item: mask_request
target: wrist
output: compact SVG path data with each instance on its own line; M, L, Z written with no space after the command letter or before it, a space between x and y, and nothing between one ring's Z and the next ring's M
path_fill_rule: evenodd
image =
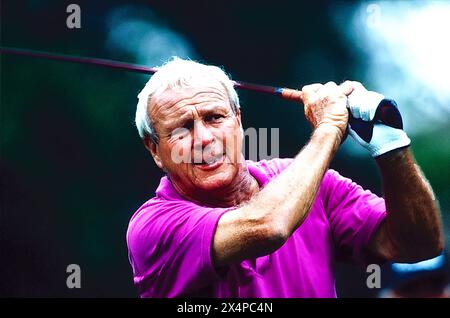
M340 142L343 137L344 133L340 128L334 125L328 124L319 124L314 130L313 134L324 135L326 135L331 138L335 138Z
M377 157L375 157L375 159L377 163L380 168L389 167L391 167L399 162L401 162L405 160L409 155L410 157L410 151L409 146L405 146L405 147L393 150Z
M389 177L392 178L398 178L401 174L405 175L412 175L411 172L415 165L412 153L409 147L398 149L387 153L375 158L375 161L381 174L383 178Z
M330 142L333 146L333 150L337 150L339 147L343 138L343 133L340 128L336 126L328 124L321 124L314 129L312 139L318 139L322 145L325 141Z

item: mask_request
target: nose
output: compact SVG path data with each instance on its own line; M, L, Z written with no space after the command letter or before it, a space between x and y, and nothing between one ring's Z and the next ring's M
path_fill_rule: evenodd
M201 150L214 141L215 137L210 129L210 127L208 127L200 120L196 120L194 123L194 134L193 132L194 138L193 143L194 149L198 149Z

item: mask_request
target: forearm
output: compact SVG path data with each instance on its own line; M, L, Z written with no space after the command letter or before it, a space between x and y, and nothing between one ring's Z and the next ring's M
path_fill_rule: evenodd
M348 90L338 87L333 81L324 85L314 84L303 87L302 92L305 115L312 126L314 131L309 142L300 152L286 169L270 182L246 204L237 209L224 214L220 219L215 233L213 245L213 259L216 266L221 266L253 257L266 255L280 248L294 231L300 226L307 216L328 166L339 146L347 125L348 113L346 105Z
M309 142L300 152L288 168L262 190L248 207L256 213L264 214L266 219L273 220L276 225L285 233L286 237L292 234L305 219L315 198L321 182L326 171L332 159L340 144L340 138L333 127L323 126L315 130Z
M438 204L431 188L420 169L414 161L411 151L407 149L403 149L378 157L377 161L382 177L384 194L388 216L384 224L386 234L392 246L391 258L397 261L413 262L435 256L443 248L443 235Z
M319 128L314 132L310 141L302 150L288 167L245 205L222 216L220 220L215 234L213 246L213 258L215 265L219 267L228 264L241 261L248 258L266 255L276 250L283 245L286 240L305 219L314 200L324 174L330 162L340 143L340 138L334 128Z

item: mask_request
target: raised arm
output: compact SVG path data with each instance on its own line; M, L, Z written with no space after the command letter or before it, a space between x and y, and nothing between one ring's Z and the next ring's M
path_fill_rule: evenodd
M329 164L339 147L347 126L348 116L346 105L348 91L330 82L325 85L315 84L303 88L305 110L305 114L313 128L312 137L308 143L295 158L288 168L268 184L244 206L223 215L219 221L214 238L213 247L213 260L216 268L252 257L256 257L268 254L278 249L302 223L306 218Z
M372 251L389 260L397 262L415 262L437 256L443 250L444 239L438 204L431 187L418 166L415 162L410 149L402 149L376 158L382 177L384 194L388 216L375 235L371 243Z
M369 142L365 142L352 130L350 124L349 133L375 158L381 173L387 213L387 217L372 238L369 248L374 253L388 260L399 262L415 262L436 256L443 250L444 238L438 205L430 185L417 165L409 148L410 140L403 130L387 126L378 122L374 124L372 137ZM349 107L354 117L367 121L373 120L378 104L385 96L375 92L367 91L361 83L348 81L340 86L354 89L348 97Z

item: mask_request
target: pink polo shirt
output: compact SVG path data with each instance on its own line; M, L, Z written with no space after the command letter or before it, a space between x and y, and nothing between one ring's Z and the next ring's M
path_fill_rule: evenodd
M179 195L167 177L162 178L155 196L142 205L131 218L127 233L127 240L130 262L133 269L134 281L142 297L326 297L336 297L334 267L335 259L361 264L366 264L376 260L370 258L366 248L370 238L386 215L385 203L383 199L366 190L350 180L341 176L335 170L328 170L323 179L316 198L306 219L280 249L268 255L243 261L233 265L218 273L213 266L211 258L211 249L214 233L221 215L234 208L216 208L199 205L185 199ZM275 159L257 162L247 161L249 173L257 180L262 188L287 167L294 159Z

